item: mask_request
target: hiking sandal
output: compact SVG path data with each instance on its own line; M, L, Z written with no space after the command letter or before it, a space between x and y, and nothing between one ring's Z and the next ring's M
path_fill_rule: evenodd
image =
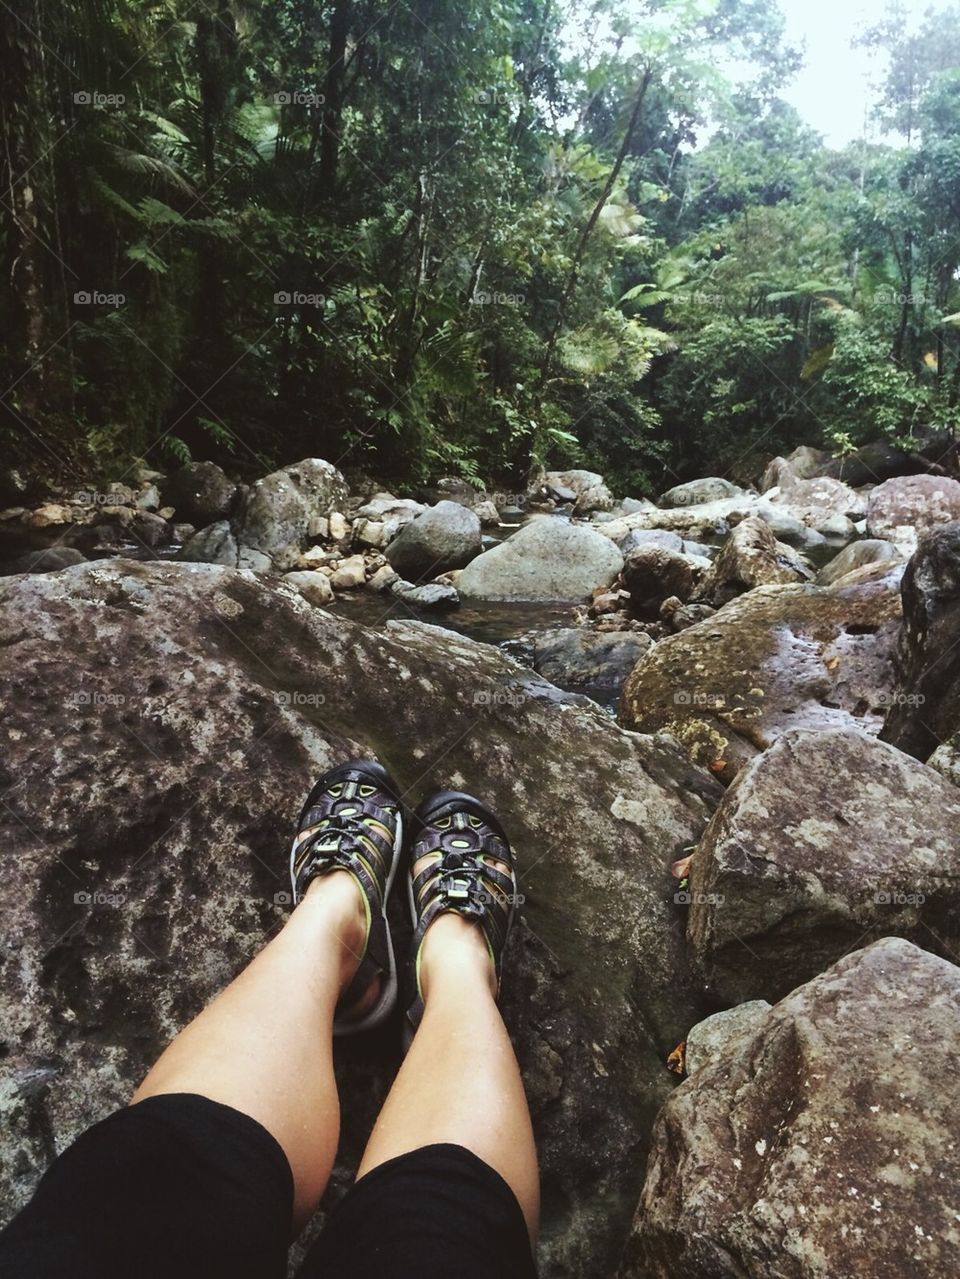
M397 870L403 839L402 807L396 786L383 766L374 760L354 760L335 767L322 776L311 791L302 810L290 856L290 875L293 904L300 902L312 880L341 868L353 876L361 890L367 917L367 940L355 977L338 1002L334 1024L334 1035L352 1035L380 1025L390 1014L396 1002L398 987L394 949L386 914L386 902ZM376 1004L361 1017L351 1019L349 1013L379 976L383 985Z
M420 965L424 935L432 922L442 913L454 912L476 923L482 932L495 969L499 993L503 950L516 914L517 886L513 854L506 835L496 817L475 797L459 791L442 791L426 797L414 814L414 839L408 883L409 906L414 929L409 972L409 994L404 1029L407 1048L421 1020L424 1007L420 984ZM501 863L510 869L505 873L494 863Z

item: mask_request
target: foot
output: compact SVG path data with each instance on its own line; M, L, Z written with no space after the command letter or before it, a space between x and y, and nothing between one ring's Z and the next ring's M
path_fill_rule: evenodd
M395 784L378 761L352 761L326 772L315 785L303 808L289 858L293 902L319 899L324 881L351 878L362 915L361 928L356 933L356 971L338 1005L333 1033L343 1035L373 1028L387 1018L396 1002L397 982L394 951L386 914L386 903L396 871L402 840L402 814ZM344 933L345 948L354 945ZM347 931L352 911L346 910Z
M416 829L408 888L414 934L412 944L405 1032L409 1041L420 1022L431 973L439 965L485 962L493 994L499 993L502 954L516 911L517 889L512 850L496 817L477 799L461 792L444 791L428 797L415 812Z

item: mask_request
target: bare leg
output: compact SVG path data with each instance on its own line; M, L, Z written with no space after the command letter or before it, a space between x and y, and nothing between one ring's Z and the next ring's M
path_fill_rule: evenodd
M539 1213L539 1176L531 1122L517 1062L495 1000L495 980L489 954L479 929L456 914L445 914L436 919L424 937L420 978L425 1004L422 1022L376 1123L359 1168L358 1178L396 1156L437 1142L463 1145L501 1174L520 1202L531 1239L535 1244Z
M133 1103L160 1094L191 1092L230 1106L254 1118L272 1134L286 1153L296 1182L294 1216L297 1229L305 1223L326 1188L339 1140L339 1106L332 1062L332 1027L336 1002L355 972L365 939L365 913L357 884L348 874L337 871L314 881L282 930L238 978L173 1040L132 1098Z

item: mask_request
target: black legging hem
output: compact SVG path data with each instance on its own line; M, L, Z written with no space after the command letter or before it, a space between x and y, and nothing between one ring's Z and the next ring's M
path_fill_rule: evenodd
M192 1093L153 1097L117 1112L88 1130L50 1166L31 1201L0 1235L0 1279L252 1279L284 1279L292 1227L293 1177L283 1149L261 1125L240 1111ZM299 1279L450 1279L534 1279L536 1273L522 1212L514 1194L497 1172L465 1148L451 1144L426 1146L385 1163L355 1183L332 1212L298 1272Z

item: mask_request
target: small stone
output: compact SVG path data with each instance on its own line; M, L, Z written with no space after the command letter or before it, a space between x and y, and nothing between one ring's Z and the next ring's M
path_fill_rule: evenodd
M399 580L399 576L393 568L386 564L375 572L368 582L369 587L374 590L379 592L390 588L393 583Z
M331 540L337 541L341 541L347 538L350 534L351 526L344 514L338 511L332 511L327 518L328 534Z
M363 556L358 554L343 559L333 572L330 581L334 589L341 590L354 589L364 585L365 579L365 568Z
M322 572L305 570L287 572L283 577L283 582L292 586L310 603L315 606L322 607L334 600L334 593L330 581Z

